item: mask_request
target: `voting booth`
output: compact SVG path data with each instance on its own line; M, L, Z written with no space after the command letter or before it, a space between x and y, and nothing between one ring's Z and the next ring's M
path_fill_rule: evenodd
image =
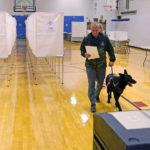
M9 86L11 74L12 66L13 66L14 56L15 45L16 37L16 21L12 16L5 12L0 12L0 61L4 62L1 64L7 66L7 71L6 73L2 73L2 74L6 74L7 76L7 86ZM7 61L4 61L5 60Z
M128 35L127 31L108 31L107 34L112 43L113 47L115 48L115 52L118 53L122 53L126 54L126 53L128 54L130 50L129 45L130 40L128 39Z
M119 41L123 41L128 40L128 36L127 31L110 31L108 32L107 33L107 34L110 40Z
M143 110L139 111L126 111L122 112L102 113L95 113L94 116L94 133L93 146L93 150L149 150L150 148L150 110Z
M36 57L40 57L59 56L63 56L64 52L63 51L63 22L64 18L63 13L51 13L38 12L34 13L30 16L28 18L26 22L27 38L30 46L33 53Z
M64 17L63 13L54 13L40 12L36 12L29 16L26 22L26 29L28 45L28 51L30 59L30 61L33 72L32 74L35 75L34 79L37 79L37 74L39 73L38 66L38 59L43 60L45 63L45 65L50 66L51 70L51 73L55 73L58 72L60 76L60 66L61 64L62 69L61 73L62 71L63 73L63 57L64 53L63 38L63 33ZM58 71L56 71L56 66L58 69Z
M13 47L16 40L16 21L12 16L5 12L0 12L0 59L7 58L8 58L8 57L11 53Z

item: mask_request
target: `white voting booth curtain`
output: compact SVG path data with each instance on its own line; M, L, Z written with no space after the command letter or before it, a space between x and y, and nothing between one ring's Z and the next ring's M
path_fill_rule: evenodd
M0 12L0 58L7 58L9 54L10 56L11 52L11 51L13 47L16 40L16 21L12 16L5 12Z
M64 17L63 13L51 13L39 12L35 12L37 13L33 13L30 17L29 16L26 22L27 37L28 41L33 53L36 57L40 57L59 56L63 56L63 33Z
M124 41L128 40L128 36L127 31L110 31L108 32L107 33L107 34L110 40L119 41Z

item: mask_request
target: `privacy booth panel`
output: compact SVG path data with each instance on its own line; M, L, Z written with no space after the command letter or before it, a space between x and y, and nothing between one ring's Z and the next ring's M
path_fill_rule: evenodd
M8 56L9 54L10 56L11 51L16 40L16 20L11 16L9 14L5 12L0 12L0 58L7 58Z
M64 20L63 13L46 13L39 12L35 13L28 18L30 19L29 21L27 20L28 27L27 28L27 35L32 51L36 57L40 57L57 56L63 56L63 28ZM33 26L35 27L35 30L31 32L29 32L31 29L31 26ZM32 40L33 42L29 41ZM30 18L31 16L31 20ZM30 23L31 25L30 27Z

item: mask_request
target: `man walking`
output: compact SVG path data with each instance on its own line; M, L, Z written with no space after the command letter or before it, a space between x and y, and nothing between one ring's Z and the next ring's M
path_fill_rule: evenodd
M115 57L113 48L108 38L105 34L102 33L102 26L97 23L93 23L91 26L91 33L88 34L83 40L81 44L80 51L81 49L81 55L86 58L85 64L86 68L87 75L88 79L88 96L90 100L91 104L91 112L95 112L96 110L95 102L100 102L99 95L101 90L103 86L103 82L105 77L107 63L106 62L106 51L108 52L109 58L109 66L112 67L116 58ZM97 48L99 57L94 59L89 59L91 56L91 54L87 53L86 48L86 46L96 46ZM95 89L95 84L97 80L97 84Z

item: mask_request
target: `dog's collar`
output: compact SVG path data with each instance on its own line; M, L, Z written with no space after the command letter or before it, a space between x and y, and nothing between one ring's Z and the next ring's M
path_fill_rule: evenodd
M119 83L120 82L115 83L113 82L114 87L116 87Z

